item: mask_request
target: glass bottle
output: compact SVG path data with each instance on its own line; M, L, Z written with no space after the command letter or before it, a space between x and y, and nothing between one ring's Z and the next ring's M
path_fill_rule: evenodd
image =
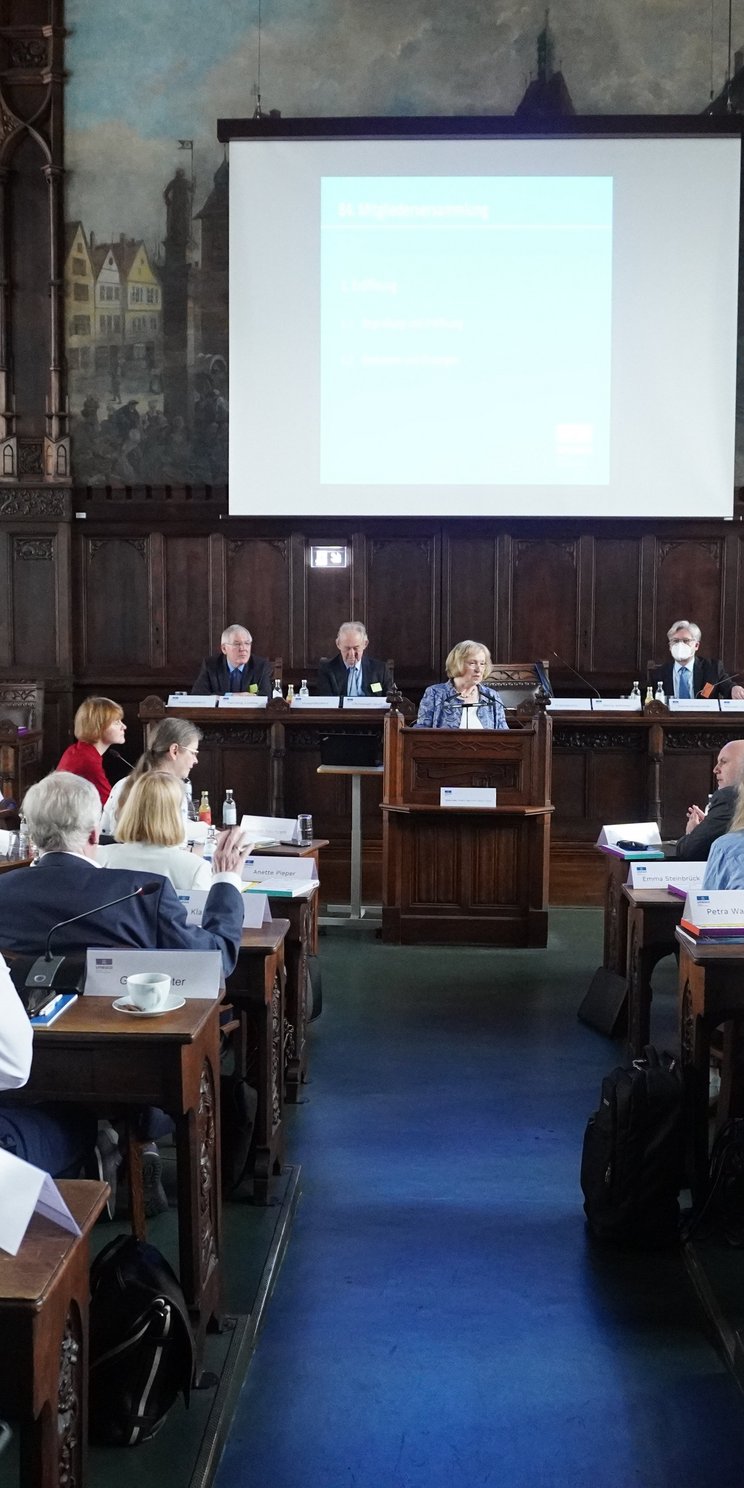
M655 700L664 704L666 704L666 698L663 683L660 679L656 687Z
M272 699L277 699L281 700L283 697L281 677L276 677L273 682L272 693Z
M306 679L302 679L298 695L301 698L309 698L309 688Z
M222 822L223 828L234 827L237 823L237 810L232 789L227 787L222 809Z
M202 791L198 813L198 819L211 825L212 818L209 800L208 791Z
M652 686L649 684L646 689L644 701L644 705L647 705L653 702L654 699Z
M197 812L193 797L193 790L191 781L187 779L184 783L184 787L186 795L187 818L191 821L197 820Z
M639 681L635 680L629 697L635 702L641 703L641 695Z
M289 683L287 689L287 702L291 704L294 700L295 694L294 684Z

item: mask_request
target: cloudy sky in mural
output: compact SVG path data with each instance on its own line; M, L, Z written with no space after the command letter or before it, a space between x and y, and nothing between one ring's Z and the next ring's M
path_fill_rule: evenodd
M206 198L223 153L215 138L216 117L251 116L255 106L258 0L133 0L119 8L94 0L67 0L69 87L66 106L67 154L71 173L67 215L79 217L102 238L124 230L156 245L164 233L163 186L189 157L177 147L178 138L194 139L197 210ZM534 72L536 37L544 21L545 5L514 0L358 0L262 0L261 88L264 111L276 106L285 115L512 113ZM724 84L727 62L728 4L722 0L552 0L550 18L557 60L579 113L698 113Z

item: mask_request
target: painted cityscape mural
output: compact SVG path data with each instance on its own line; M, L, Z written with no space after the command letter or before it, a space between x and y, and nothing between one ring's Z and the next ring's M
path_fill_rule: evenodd
M729 0L623 0L554 0L548 13L536 0L457 0L220 0L216 7L194 0L132 0L123 8L95 0L66 0L68 83L66 106L67 224L65 276L66 340L73 419L73 474L82 484L223 484L227 477L228 390L227 161L216 137L216 119L278 110L285 116L355 115L510 114L522 107L604 114L702 113L707 107L744 107L738 58L729 58ZM744 483L744 439L740 436L737 480Z

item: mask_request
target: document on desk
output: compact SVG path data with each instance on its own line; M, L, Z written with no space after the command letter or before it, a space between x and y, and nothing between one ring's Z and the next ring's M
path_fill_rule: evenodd
M126 990L127 976L150 971L166 973L171 976L171 991L179 997L209 999L216 998L219 994L222 978L222 959L219 951L186 950L182 951L168 949L146 950L127 948L89 948L87 952L85 994L120 998Z
M244 893L251 896L265 894L281 895L287 897L300 897L320 885L315 858L287 857L268 857L254 856L246 859L243 868Z
M13 1256L17 1254L33 1214L37 1212L73 1235L80 1235L80 1230L51 1177L42 1170L0 1148L0 1248Z
M249 894L247 885L242 889L243 907L243 928L260 929L263 924L272 921L271 911L265 893ZM208 895L208 891L193 890L187 893L179 893L178 897L186 909L188 924L201 925L205 903Z

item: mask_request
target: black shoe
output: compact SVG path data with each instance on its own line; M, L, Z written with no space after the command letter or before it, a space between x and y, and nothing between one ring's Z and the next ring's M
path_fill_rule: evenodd
M99 1132L94 1154L99 1181L107 1182L111 1191L106 1204L106 1212L110 1221L114 1218L116 1203L118 1169L122 1161L122 1156L114 1130L102 1125Z
M157 1145L153 1142L144 1147L141 1156L145 1217L152 1218L168 1209L168 1201L162 1180L162 1160Z

